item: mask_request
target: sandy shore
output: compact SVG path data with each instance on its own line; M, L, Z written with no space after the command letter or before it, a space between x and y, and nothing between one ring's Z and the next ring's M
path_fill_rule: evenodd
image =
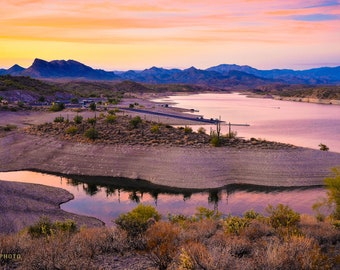
M277 186L301 186L322 185L324 177L328 176L331 168L340 165L340 154L302 148L280 150L250 149L238 149L226 147L216 148L212 147L202 148L152 146L91 144L56 140L55 138L30 135L18 132L13 132L0 139L0 171L23 170L31 169L66 174L101 176L122 177L147 180L155 184L181 188L215 188L237 183Z
M60 209L60 204L73 199L73 195L67 191L62 189L35 184L20 183L16 182L0 181L0 233L10 233L17 232L38 221L41 216L49 217L52 221L70 219L74 220L78 226L85 226L90 227L99 226L103 226L102 222L95 218L78 215L66 212Z

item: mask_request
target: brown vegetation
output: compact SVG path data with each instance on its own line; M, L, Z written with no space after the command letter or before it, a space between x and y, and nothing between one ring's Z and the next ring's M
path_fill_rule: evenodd
M201 207L193 217L179 216L171 216L168 221L163 220L148 223L148 228L139 236L144 245L134 245L125 229L119 226L109 228L81 229L77 232L71 232L67 230L58 230L51 234L32 237L26 230L16 235L0 236L0 254L16 254L15 259L1 258L1 265L7 269L182 269L334 269L338 269L340 265L340 230L327 221L319 222L313 216L300 215L285 207L279 207L270 209L276 213L266 217L250 211L243 216L233 220L230 216L221 219L220 213L210 210L205 211ZM297 214L300 218L294 226L295 230L281 230L287 227L287 220L291 220ZM284 221L280 227L270 225L274 219ZM230 226L241 224L240 220L244 221L237 231L229 230ZM145 213L144 207L139 207L138 213Z

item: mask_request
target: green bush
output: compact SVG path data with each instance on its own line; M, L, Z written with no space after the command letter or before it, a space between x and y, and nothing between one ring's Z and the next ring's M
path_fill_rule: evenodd
M77 114L74 118L73 121L74 119L75 124L81 124L83 120L83 117L82 116Z
M97 110L96 109L96 103L92 102L91 104L90 102L89 108L93 111Z
M215 220L220 219L221 215L222 215L219 211L213 210L207 209L209 208L201 207L197 207L196 210L195 216L196 216L198 220L209 219L213 219Z
M153 206L140 204L131 211L125 214L121 214L115 221L117 225L128 233L128 236L132 237L137 236L145 232L148 228L150 224L150 220L159 221L161 216Z
M334 168L332 169L333 173L333 176L325 178L324 182L325 182L326 187L327 191L328 199L329 204L334 208L332 215L333 219L340 220L340 167L338 168Z
M88 118L87 121L89 124L94 125L95 125L97 120L95 116L94 118Z
M184 127L184 132L187 134L193 133L191 132L193 131L191 127L187 126Z
M250 225L250 219L242 217L234 216L229 216L229 217L225 219L224 224L225 229L227 233L231 233L234 234L239 235L241 231Z
M249 210L247 211L243 214L244 219L245 218L250 219L256 219L261 218L264 216L260 214L261 213L256 212L253 210Z
M54 235L56 232L73 233L77 231L77 226L75 222L73 220L57 221L53 223L52 224L51 220L47 217L44 216L40 218L38 222L28 227L28 234L33 238L47 237L50 236Z
M210 142L212 146L217 147L219 147L221 144L221 139L216 135L218 134L213 133L211 137L211 138Z
M160 126L158 125L153 125L150 129L151 133L160 133Z
M65 132L67 133L65 134L74 135L78 132L78 128L75 126L71 126L67 128Z
M94 127L90 127L92 128L87 129L84 134L85 137L89 139L94 140L98 138L98 132Z
M54 122L57 123L63 123L64 121L64 117L60 116L56 117L55 116Z
M64 109L65 109L65 107L64 103L53 103L50 108L49 110L54 112L61 111Z
M109 124L112 124L116 122L117 118L114 114L110 114L106 116L105 122Z
M130 124L133 128L137 128L142 122L142 120L140 116L137 116L135 117L130 120Z
M279 229L286 228L288 234L292 232L291 229L296 229L300 221L300 214L294 211L290 208L287 206L280 204L276 206L276 208L271 205L269 205L266 209L270 216L269 217L269 222L272 227L276 229Z

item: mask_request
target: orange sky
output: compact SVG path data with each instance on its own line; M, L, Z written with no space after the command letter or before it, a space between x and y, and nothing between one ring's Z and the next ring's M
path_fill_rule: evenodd
M109 70L143 69L153 66L186 68L193 66L201 69L224 63L247 64L260 69L273 68L285 68L304 69L321 66L340 66L340 1L300 0L275 1L271 0L249 0L231 1L216 0L212 1L192 0L126 0L122 1L102 0L2 0L0 12L0 67L7 68L16 63L28 68L36 57L47 60L62 59L73 59L94 67Z

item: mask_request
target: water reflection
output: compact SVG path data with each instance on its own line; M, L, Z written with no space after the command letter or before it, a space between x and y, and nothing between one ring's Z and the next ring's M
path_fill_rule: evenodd
M171 188L152 184L146 181L121 178L71 176L56 175L27 171L18 172L0 173L0 179L5 180L35 183L64 188L73 194L75 199L69 202L61 205L61 208L67 211L79 214L96 217L102 220L107 224L110 225L113 219L122 213L128 212L132 209L139 203L149 204L155 206L160 213L166 217L169 213L191 215L195 213L197 207L200 206L218 210L225 214L241 215L246 211L252 209L258 212L265 213L265 208L270 204L274 205L281 203L288 205L300 213L312 213L312 206L320 197L325 197L326 193L322 187L280 188L246 185L232 185L219 189L200 190Z

